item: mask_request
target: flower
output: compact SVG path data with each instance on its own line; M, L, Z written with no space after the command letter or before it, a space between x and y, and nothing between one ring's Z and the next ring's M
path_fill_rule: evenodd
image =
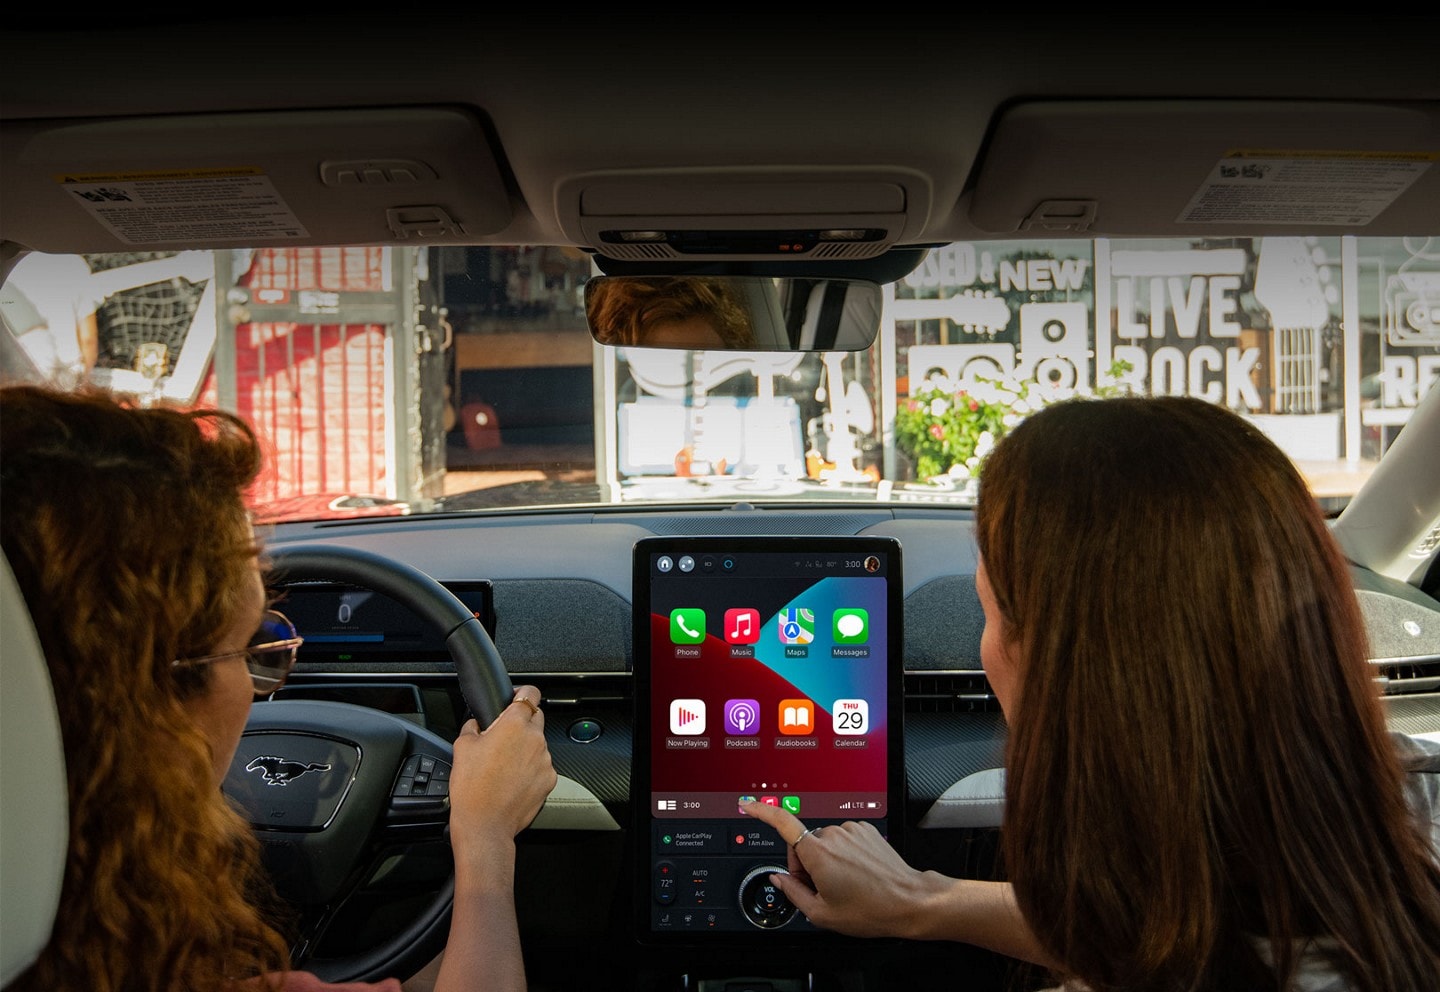
M950 483L978 477L996 442L1029 415L1062 397L1077 393L1098 398L1122 395L1130 390L1124 377L1134 370L1130 363L1116 359L1105 373L1109 382L1090 389L1064 391L1032 380L998 379L977 376L956 384L934 374L897 410L894 429L897 446L913 460L916 478Z
M964 480L978 476L984 460L999 437L1018 421L1011 411L1030 394L1031 384L978 378L956 386L932 379L897 412L895 430L898 446L914 461L917 478L930 479L944 476L951 480Z

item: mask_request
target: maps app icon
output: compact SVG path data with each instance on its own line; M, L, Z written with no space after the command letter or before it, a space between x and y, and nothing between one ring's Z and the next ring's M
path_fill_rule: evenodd
M813 611L801 608L784 609L778 617L780 641L785 644L807 645L813 642L815 624Z

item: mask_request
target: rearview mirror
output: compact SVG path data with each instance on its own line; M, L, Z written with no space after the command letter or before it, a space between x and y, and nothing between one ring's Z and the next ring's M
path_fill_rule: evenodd
M646 348L774 352L817 351L857 351L869 348L878 332L882 302L881 285L861 280L806 278L699 275L695 276L602 276L590 278L585 287L586 316L594 340L605 345Z

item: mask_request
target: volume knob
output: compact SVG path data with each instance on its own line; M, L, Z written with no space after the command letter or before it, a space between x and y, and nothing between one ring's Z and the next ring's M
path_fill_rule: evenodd
M740 907L747 920L757 927L764 929L778 929L788 924L796 916L796 908L780 888L769 879L772 874L788 874L786 867L774 865L761 865L748 870L739 886L738 895Z

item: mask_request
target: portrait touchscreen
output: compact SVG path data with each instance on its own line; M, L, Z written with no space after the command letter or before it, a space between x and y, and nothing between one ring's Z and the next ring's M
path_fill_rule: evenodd
M800 814L809 828L851 819L868 820L894 843L903 806L901 652L902 579L900 545L887 537L838 538L649 538L636 543L634 557L636 731L632 782L637 826L636 931L641 939L655 943L704 942L774 931L766 940L822 940L825 934L802 917L766 879L770 871L785 871L787 847L773 829L742 813L739 805L751 798ZM683 559L693 563L687 570L664 566Z

